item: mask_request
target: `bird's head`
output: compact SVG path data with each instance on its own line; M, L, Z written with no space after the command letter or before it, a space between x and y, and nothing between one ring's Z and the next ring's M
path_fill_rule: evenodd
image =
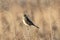
M25 15L24 13L24 17L27 17L26 13Z
M26 17L26 14L24 14L24 17Z

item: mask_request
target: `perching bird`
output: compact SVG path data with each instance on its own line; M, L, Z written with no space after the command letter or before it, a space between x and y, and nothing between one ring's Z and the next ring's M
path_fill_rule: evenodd
M24 15L23 20L23 22L25 25L34 26L38 28L40 28L34 24L28 17L25 13Z

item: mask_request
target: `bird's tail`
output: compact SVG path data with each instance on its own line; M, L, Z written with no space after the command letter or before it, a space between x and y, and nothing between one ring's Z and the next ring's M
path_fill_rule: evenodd
M34 25L35 27L40 28L38 26Z

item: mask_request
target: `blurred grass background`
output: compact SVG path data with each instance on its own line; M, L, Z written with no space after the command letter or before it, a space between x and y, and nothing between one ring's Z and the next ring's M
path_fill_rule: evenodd
M0 0L0 40L60 40L60 0ZM29 18L30 16L30 18L33 22L33 23L37 25L40 29L35 28L35 27L23 25L25 24L22 22L22 18L25 11L28 16Z

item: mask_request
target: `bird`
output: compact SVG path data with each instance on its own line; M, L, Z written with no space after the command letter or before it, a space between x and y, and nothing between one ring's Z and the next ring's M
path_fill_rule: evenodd
M23 22L25 25L34 26L37 28L40 28L34 24L28 17L25 13L23 17Z

